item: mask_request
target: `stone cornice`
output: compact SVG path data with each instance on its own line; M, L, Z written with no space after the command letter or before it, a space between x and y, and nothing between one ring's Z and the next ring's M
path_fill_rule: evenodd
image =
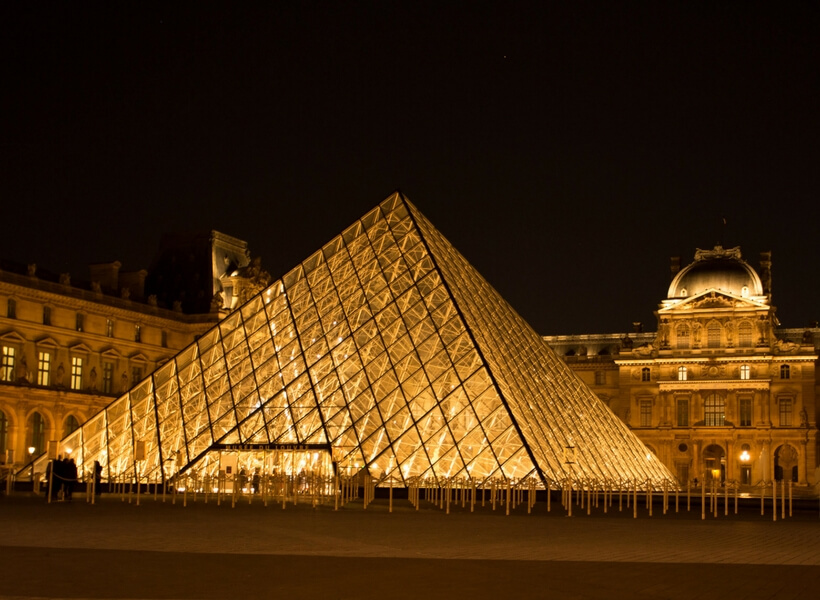
M769 390L771 385L771 379L738 380L734 379L725 379L721 380L689 380L681 381L675 380L662 382L658 382L659 392L666 392L697 391L706 390L727 390L731 391L740 390Z

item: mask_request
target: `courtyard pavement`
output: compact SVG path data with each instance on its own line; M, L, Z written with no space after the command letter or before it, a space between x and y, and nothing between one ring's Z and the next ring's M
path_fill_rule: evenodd
M624 598L641 599L714 598L815 598L820 592L820 517L817 501L806 504L791 517L773 523L770 506L761 518L758 502L742 506L740 514L726 517L721 503L719 516L702 519L698 504L664 515L657 504L651 519L641 502L637 520L626 506L619 512L617 499L606 515L600 505L589 515L576 506L571 518L556 504L537 503L530 515L523 504L506 516L504 509L477 506L474 513L454 503L449 514L424 501L416 511L407 500L395 500L392 514L385 499L377 499L364 510L359 500L338 511L328 506L263 504L260 498L217 505L215 499L182 502L142 495L140 505L106 493L93 506L77 495L72 503L47 504L42 497L21 493L0 499L0 597L9 599L102 598L142 599L285 598L292 600L319 598Z

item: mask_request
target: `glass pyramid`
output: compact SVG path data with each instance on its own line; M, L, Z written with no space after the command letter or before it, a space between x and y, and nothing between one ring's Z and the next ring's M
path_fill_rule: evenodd
M474 479L538 477L543 485L565 478L571 468L574 477L660 483L673 477L615 415L592 393L529 326L401 193L395 193L279 280L238 309L123 396L117 399L62 442L80 466L98 461L112 478L132 473L138 457L140 476L161 478L191 470L217 472L222 453L300 450L327 466L331 460L348 472L364 470L377 479L470 477Z

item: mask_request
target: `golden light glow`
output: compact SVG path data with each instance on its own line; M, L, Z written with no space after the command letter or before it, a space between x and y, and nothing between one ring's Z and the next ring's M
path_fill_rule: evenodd
M396 193L292 271L230 313L213 328L65 439L83 464L97 460L114 477L133 472L134 440L152 440L140 469L143 477L189 473L216 476L229 454L236 473L332 472L331 455L342 472L358 472L405 481L418 477L522 478L534 476L556 482L572 473L573 477L660 482L673 479L667 470L549 348L540 337L411 203Z

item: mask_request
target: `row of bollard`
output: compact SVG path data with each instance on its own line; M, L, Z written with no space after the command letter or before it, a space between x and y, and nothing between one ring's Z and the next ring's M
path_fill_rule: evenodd
M207 504L211 498L218 504L230 501L232 507L245 498L250 505L256 498L266 506L271 502L285 508L287 504L310 503L313 507L332 501L335 511L358 499L361 490L362 507L366 510L375 498L377 487L389 487L388 510L393 512L393 487L404 487L404 482L390 478L379 480L366 476L336 474L332 476L273 474L259 476L257 481L235 475L177 474L166 486L159 476L141 478L138 484L133 476L124 475L109 480L108 492L130 503L134 500L138 506L143 496L152 496L155 501L161 496L163 503L169 495L174 505L179 499L185 507L190 497L194 503L200 498ZM493 511L502 506L507 515L521 505L526 505L528 515L536 503L536 492L545 488L535 476L521 479L414 478L407 481L407 498L417 511L424 500L449 514L451 506L460 506L474 512L476 504L491 506ZM604 514L617 502L619 511L632 509L634 518L638 517L639 500L643 498L649 517L653 516L654 500L660 493L662 514L667 514L674 495L674 510L679 513L683 489L675 483L667 481L657 488L648 480L606 480L565 478L546 482L549 488L560 491L561 505L570 517L573 513L573 505L588 514L602 505ZM720 483L714 480L699 483L695 480L686 483L686 512L691 511L692 496L700 494L701 519L706 519L707 514L718 517L720 500L723 499L723 514L727 517L733 500L734 514L738 514L739 485L735 482ZM773 520L784 519L793 515L793 498L792 481L759 482L761 516L765 515L765 501L771 499ZM86 476L86 501L94 505L98 492L94 477ZM552 510L552 495L546 494L547 512Z

